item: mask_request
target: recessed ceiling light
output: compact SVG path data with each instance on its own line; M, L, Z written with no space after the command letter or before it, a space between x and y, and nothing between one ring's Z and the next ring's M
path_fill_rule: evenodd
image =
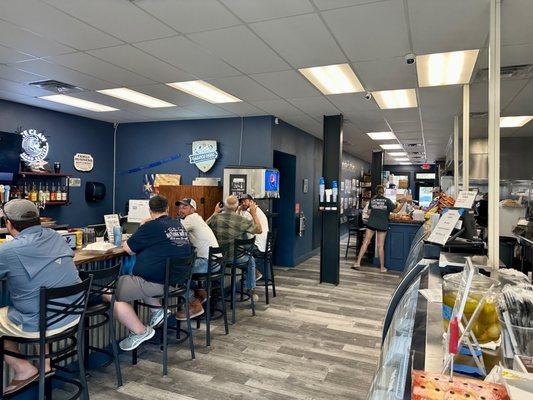
M71 106L88 110L98 112L102 112L117 111L118 109L101 104L85 100L70 96L58 94L59 95L53 95L43 96L39 97L39 98Z
M338 64L336 65L332 65L298 69L307 79L325 95L348 93L361 92L365 90L354 72L348 64Z
M195 81L191 81L168 83L167 85L212 103L228 103L241 102L242 100L202 80L197 80Z
M395 134L393 132L387 131L385 132L370 132L366 133L371 139L376 141L381 140L395 140L396 138Z
M381 144L380 146L385 150L401 150L402 148L403 147L399 144Z
M470 50L422 55L416 57L416 62L419 87L441 86L445 85L466 84L470 82L471 76L478 56L479 50Z
M397 90L381 91L371 92L378 105L382 109L412 108L417 106L416 92L415 89L400 89L402 90Z
M391 152L387 153L387 154L393 157L398 157L407 156L407 153L405 152Z
M112 89L98 90L97 92L117 98L130 102L138 104L146 107L153 108L175 107L176 105L147 95L127 88L116 88Z
M500 120L500 127L502 128L521 127L523 126L533 119L533 116L509 116L507 117L501 117Z
M395 158L395 160L401 162L405 162L410 161L410 159L406 157L402 158Z

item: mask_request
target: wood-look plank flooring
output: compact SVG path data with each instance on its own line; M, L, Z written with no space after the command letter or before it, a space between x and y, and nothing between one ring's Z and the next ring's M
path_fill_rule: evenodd
M381 274L376 267L362 267L361 271L349 270L354 254L347 263L341 258L341 285L319 284L319 257L314 257L294 269L276 268L277 297L272 299L269 306L265 306L262 290L258 290L260 298L256 317L252 317L250 309L240 304L236 326L230 326L230 335L224 336L221 321L216 321L212 331L213 336L211 349L206 349L203 328L195 333L197 360L191 361L187 344L169 348L169 375L162 377L161 354L159 346L145 345L141 347L139 364L131 366L129 354L121 355L124 386L116 390L114 369L112 365L103 370L90 372L89 385L92 400L130 400L139 399L162 400L221 400L226 399L263 400L364 399L374 374L379 356L379 345L382 320L390 297L399 279L395 273Z

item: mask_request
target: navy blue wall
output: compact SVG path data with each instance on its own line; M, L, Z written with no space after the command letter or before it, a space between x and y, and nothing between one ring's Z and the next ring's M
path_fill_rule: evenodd
M123 212L128 199L142 198L142 181L145 173L174 173L182 175L182 184L191 184L192 180L198 176L223 177L223 167L230 165L238 165L242 127L242 165L271 167L272 163L272 155L270 135L271 125L271 116L259 117L235 118L135 123L120 124L117 131L117 161L116 202L117 212ZM195 165L190 165L188 156L191 152L191 145L194 140L217 140L219 157L212 169L203 175ZM129 174L120 173L179 153L181 158L152 169Z
M47 136L50 148L48 156L48 160L52 165L55 160L62 163L62 172L71 173L76 177L82 177L82 188L71 188L71 204L67 206L49 206L41 214L49 216L62 223L67 223L74 227L103 222L103 215L111 212L112 208L113 133L113 126L108 123L68 114L12 102L0 100L0 131L13 132L19 128L26 129L36 129L42 132ZM92 204L85 203L84 186L86 181L95 181L102 182L106 185L108 193L103 202ZM92 154L94 161L94 170L88 173L75 172L73 165L73 155L78 152Z

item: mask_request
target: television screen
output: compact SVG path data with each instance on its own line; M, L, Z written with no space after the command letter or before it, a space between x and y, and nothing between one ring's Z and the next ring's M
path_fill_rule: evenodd
M20 156L22 149L22 136L19 134L3 132L0 132L0 182L4 182L11 183L14 179L19 170L20 160Z
M279 171L275 170L266 170L265 173L265 191L270 191L275 192L279 191Z

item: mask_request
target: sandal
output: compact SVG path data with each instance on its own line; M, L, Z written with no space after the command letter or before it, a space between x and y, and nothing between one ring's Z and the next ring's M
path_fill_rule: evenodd
M22 380L18 380L14 379L10 381L8 387L13 387L12 389L8 389L4 391L3 395L9 395L14 393L20 390L34 382L39 378L39 373L37 373L32 376L26 379Z

